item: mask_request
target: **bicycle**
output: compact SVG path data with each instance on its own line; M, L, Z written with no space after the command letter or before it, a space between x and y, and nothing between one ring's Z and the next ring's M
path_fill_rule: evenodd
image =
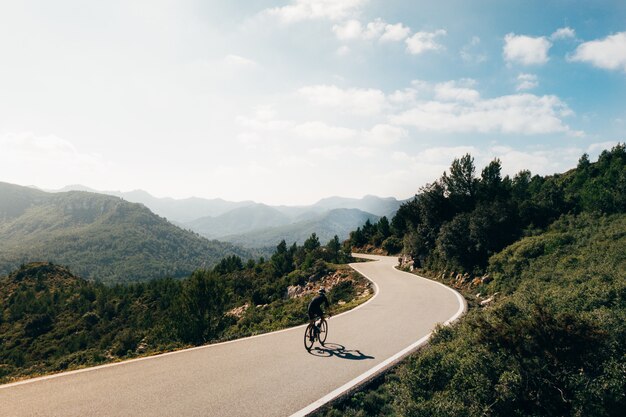
M306 327L304 335L304 345L307 351L311 350L316 340L323 346L327 336L328 328L327 321L323 318L321 318L316 320L315 324L310 324Z

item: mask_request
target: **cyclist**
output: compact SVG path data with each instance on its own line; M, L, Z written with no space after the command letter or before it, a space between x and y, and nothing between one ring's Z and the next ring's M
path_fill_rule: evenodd
M321 307L323 303L328 310L329 306L329 302L326 296L326 291L324 287L321 287L318 292L318 295L309 303L308 310L308 315L310 320L310 324L314 326L317 332L319 332L319 328L315 325L315 321L317 317L324 319L324 313Z

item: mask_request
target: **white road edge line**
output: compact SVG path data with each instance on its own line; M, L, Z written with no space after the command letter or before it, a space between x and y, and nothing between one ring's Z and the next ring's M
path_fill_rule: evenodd
M426 343L432 334L432 332L379 364L323 397L304 408L293 414L289 417L304 417L331 401L338 397L357 385L374 375L381 370L399 360L422 345ZM459 308L455 314L443 324L447 326L457 320L467 309L467 305L464 299L458 292L447 286L439 282L413 274L409 274L413 277L417 277L434 282L451 291L455 294L459 303ZM364 272L358 272L360 273L365 276ZM392 269L396 270L394 265ZM365 277L372 281L369 277Z
M246 337L222 342L178 350L139 358L131 359L124 361L106 364L59 373L38 377L23 380L5 384L0 386L0 390L13 387L72 375L87 372L89 372L111 367L124 365L147 360L158 359L166 356L173 355L196 350L205 349L228 344L241 342L257 338L269 336L275 334L291 331L306 327L309 323L297 326L266 333ZM375 290L373 295L370 299L354 308L345 312L336 315L331 317L336 318L353 312L365 306L372 301L378 296L380 291L378 285L368 277L366 277L373 285Z

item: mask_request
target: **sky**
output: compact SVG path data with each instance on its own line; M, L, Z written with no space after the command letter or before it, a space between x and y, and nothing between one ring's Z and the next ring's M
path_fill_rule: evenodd
M600 152L626 140L626 3L622 0L475 0L273 0L196 0L20 1L0 0L0 181L53 189L76 183L100 190L145 190L158 197L197 197L291 205L308 204L332 195L360 198L366 194L407 199L441 175L454 159L470 152L479 171L495 157L501 160L504 174L513 176L523 168L544 176L574 168L583 152L594 160Z

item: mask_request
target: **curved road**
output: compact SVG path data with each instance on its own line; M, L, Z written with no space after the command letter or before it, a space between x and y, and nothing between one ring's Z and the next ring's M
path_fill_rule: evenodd
M407 354L425 341L437 323L447 323L456 319L465 311L465 303L459 294L439 283L395 270L397 258L360 255L377 261L352 264L353 268L375 282L378 288L377 294L371 300L352 311L330 318L326 348L308 353L303 346L303 326L249 338L45 377L0 386L0 415L5 416L275 416L304 415Z

